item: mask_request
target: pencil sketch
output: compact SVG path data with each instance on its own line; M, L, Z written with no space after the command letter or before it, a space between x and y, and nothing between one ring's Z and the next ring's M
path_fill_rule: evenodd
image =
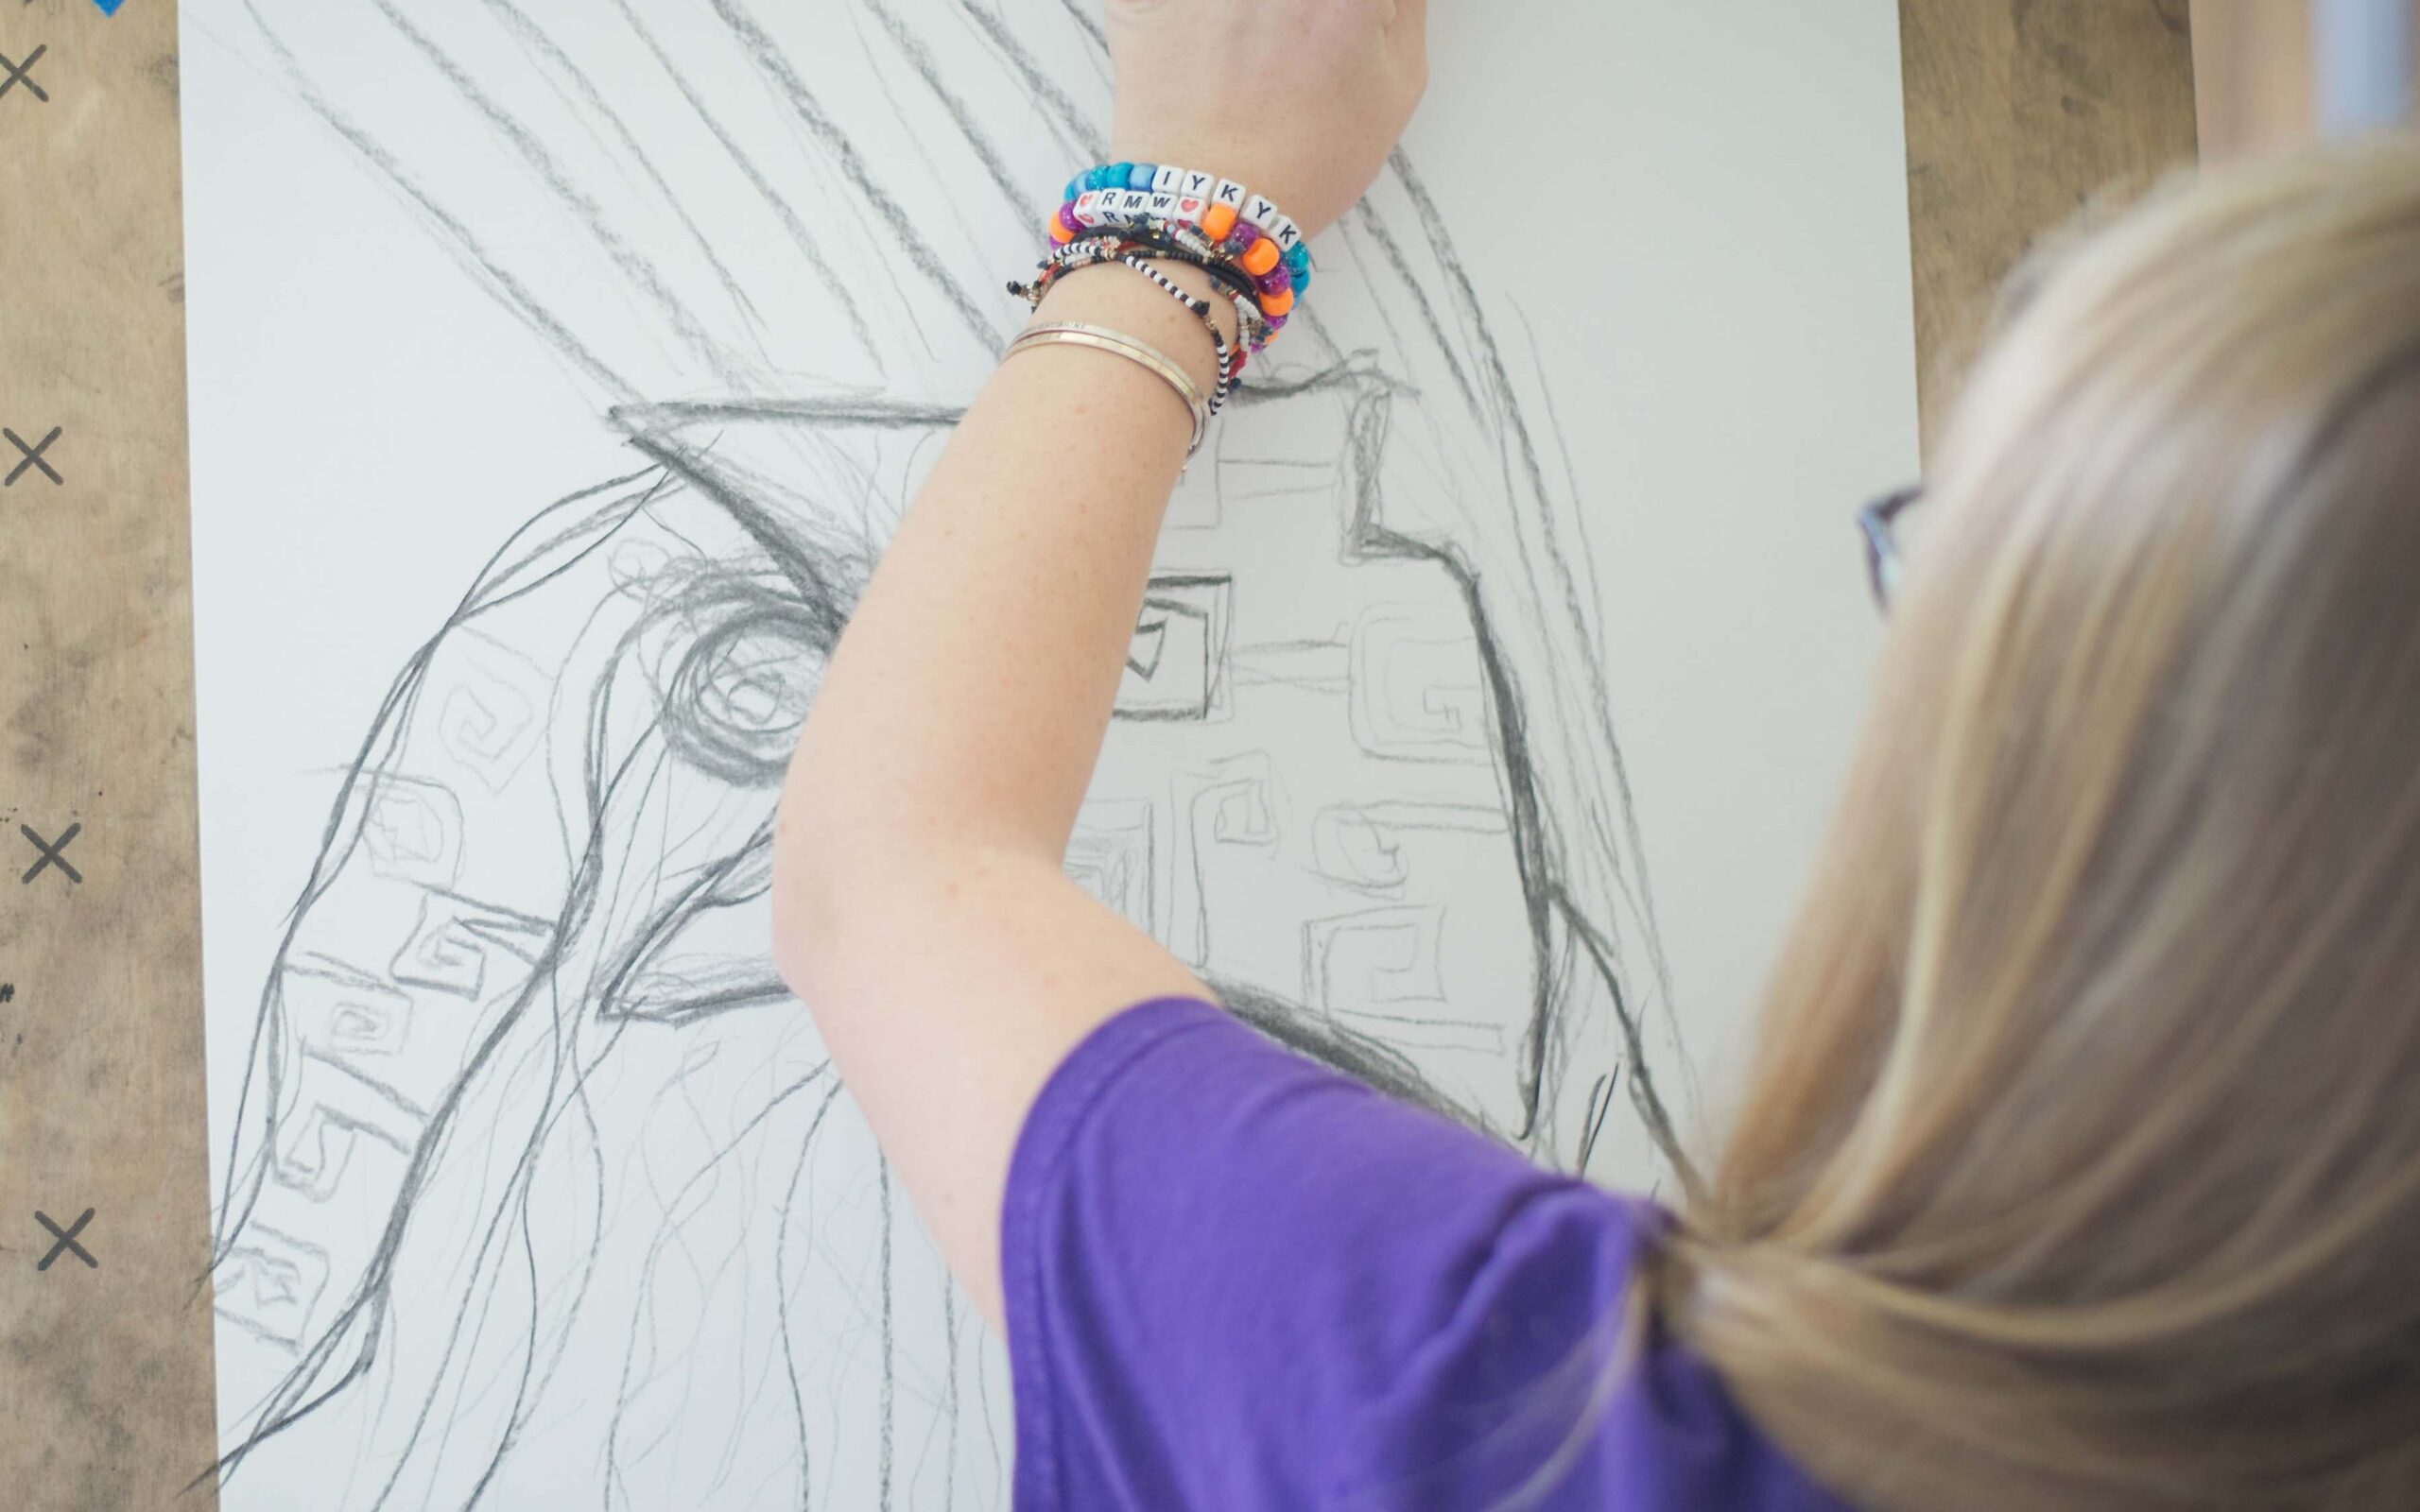
M204 23L241 40L588 391L632 454L625 472L527 515L375 702L265 984L220 1189L215 1279L226 1400L223 1498L228 1507L984 1507L1007 1503L1006 1369L920 1234L767 951L768 846L778 779L823 664L898 513L1024 312L1000 285L1030 263L1061 183L1103 150L1108 69L1098 23L1080 0L212 0ZM1319 294L1243 393L1178 495L1069 870L1201 972L1233 1010L1288 1045L1567 1167L1651 1178L1652 1144L1690 1098L1608 702L1579 498L1542 378L1511 358L1411 163L1397 158L1365 207L1319 243Z

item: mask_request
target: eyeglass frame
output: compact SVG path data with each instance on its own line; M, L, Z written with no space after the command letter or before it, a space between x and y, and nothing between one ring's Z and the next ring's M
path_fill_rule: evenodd
M1921 500L1926 490L1920 484L1894 491L1862 507L1856 518L1864 550L1869 586L1877 608L1886 613L1897 586L1902 559L1897 541L1895 522L1907 509Z

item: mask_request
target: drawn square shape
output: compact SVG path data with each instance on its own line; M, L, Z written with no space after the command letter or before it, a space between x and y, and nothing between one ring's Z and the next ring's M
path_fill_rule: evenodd
M1349 718L1356 743L1367 753L1380 759L1483 765L1493 763L1488 691L1478 643L1466 625L1432 620L1393 606L1381 606L1365 614L1356 625L1351 641Z
M331 1267L325 1249L256 1222L246 1225L241 1237L212 1269L216 1314L236 1327L275 1345L294 1349L304 1341L319 1299L326 1286Z
M1228 621L1233 581L1227 575L1169 574L1151 578L1130 646L1115 709L1116 718L1147 721L1204 721L1223 713L1228 679L1229 641Z

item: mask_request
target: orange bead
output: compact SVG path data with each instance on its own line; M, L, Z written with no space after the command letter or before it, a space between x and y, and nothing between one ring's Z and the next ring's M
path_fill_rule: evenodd
M1051 241L1056 245L1064 245L1075 239L1076 232L1070 230L1054 217L1048 227Z
M1222 203L1212 204L1204 214L1201 223L1202 231L1213 242L1223 241L1232 230L1237 218L1237 212L1234 206Z
M1250 273L1256 277L1267 273L1276 266L1282 256L1282 251L1273 240L1265 236L1253 244L1243 255L1242 266Z
M1290 289L1281 293L1262 295L1259 299L1259 307L1264 315L1270 317L1281 317L1289 313L1294 306L1296 298Z

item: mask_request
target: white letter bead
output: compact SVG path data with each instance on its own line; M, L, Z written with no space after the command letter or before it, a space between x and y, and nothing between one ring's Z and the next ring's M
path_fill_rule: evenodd
M1217 185L1212 198L1214 203L1228 205L1235 208L1240 213L1244 206L1247 191L1240 185L1221 179Z
M1273 222L1267 229L1267 234L1279 245L1281 251L1290 250L1300 240L1299 229L1288 218L1281 215L1274 217Z
M1102 224L1098 214L1099 191L1086 191L1079 196L1074 204L1075 216L1079 224L1086 228L1095 228Z
M1217 182L1215 176L1204 173L1185 171L1181 187L1182 194L1208 200Z
M1163 165L1157 168L1151 183L1152 191L1160 193L1173 193L1180 185L1184 176L1184 170L1179 167Z
M1277 207L1264 197L1253 195L1242 212L1242 217L1265 234L1272 233L1273 222L1280 216Z
M1172 192L1162 192L1150 195L1148 215L1160 219L1169 219L1175 216L1180 196Z

